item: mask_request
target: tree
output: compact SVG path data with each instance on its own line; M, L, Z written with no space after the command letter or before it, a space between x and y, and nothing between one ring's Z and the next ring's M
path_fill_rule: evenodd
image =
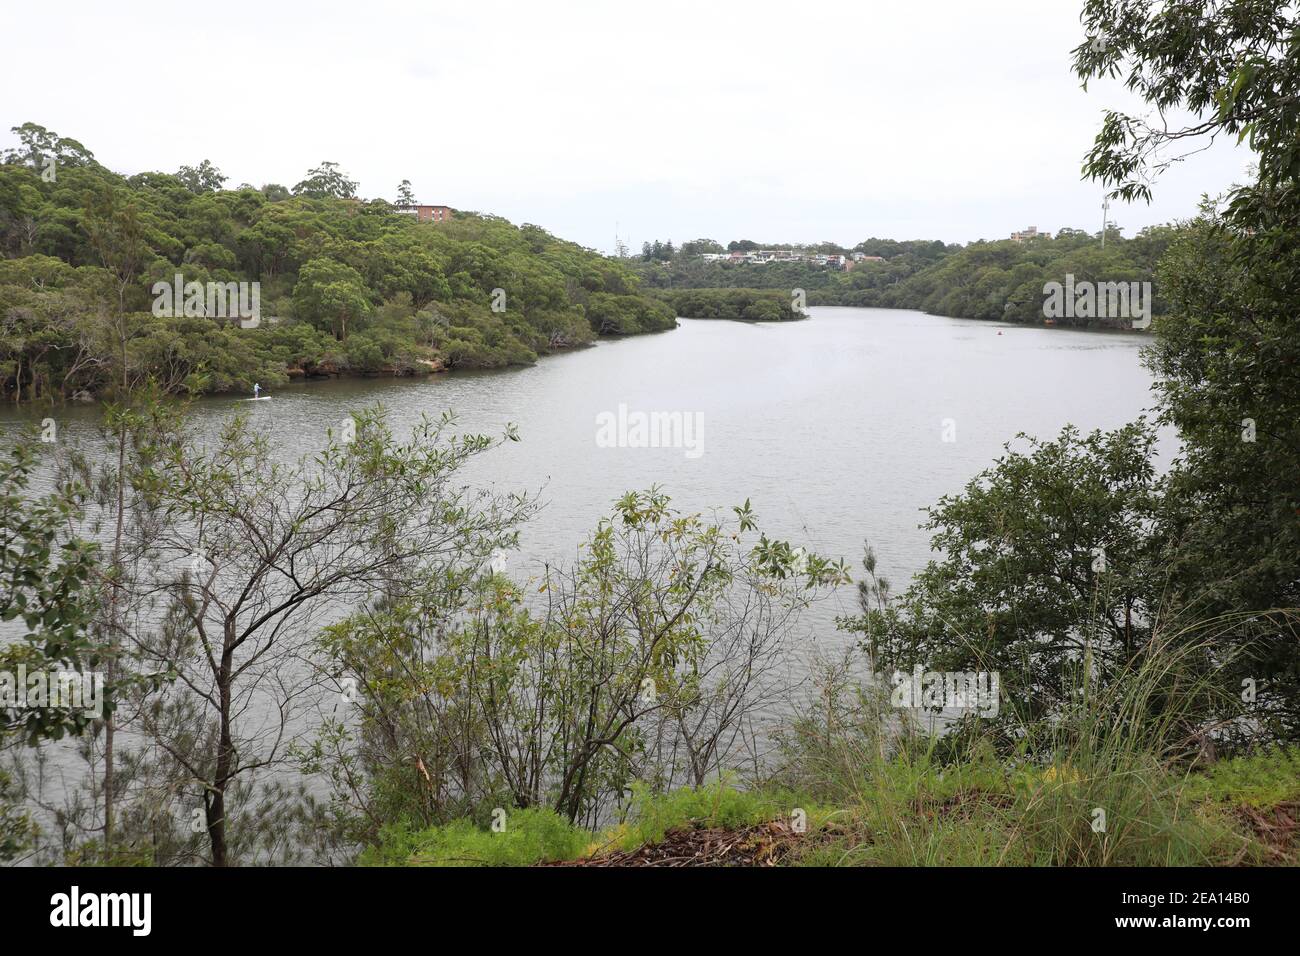
M307 177L293 188L294 195L315 198L351 199L356 197L357 182L349 179L340 169L337 163L324 161L316 168L309 170Z
M1153 178L1186 155L1191 146L1224 133L1247 139L1260 156L1258 189L1271 190L1292 186L1300 175L1300 54L1295 45L1296 18L1292 5L1283 0L1252 2L1153 4L1145 0L1086 0L1081 17L1087 37L1075 50L1075 70L1086 86L1089 79L1123 76L1125 86L1159 111L1163 121L1175 107L1187 110L1193 119L1180 127L1108 110L1085 165L1085 174L1114 188L1112 194L1127 199L1150 199Z
M16 663L27 663L29 671L69 668L78 670L99 665L101 649L91 639L90 627L94 606L93 576L97 545L66 533L79 511L82 488L68 487L28 498L37 458L31 440L19 440L0 463L0 603L0 621L22 620L25 629L20 643L6 645L0 652L5 672L12 674ZM18 732L30 743L77 733L89 723L89 718L76 708L44 707L0 707L0 727L7 733Z
M724 250L721 244L711 239L697 239L692 241L684 242L680 248L680 253L684 256L698 256L707 253L721 254Z
M386 820L399 817L424 826L470 815L485 820L494 807L549 807L573 821L593 822L624 800L634 780L660 789L682 782L700 784L735 763L752 731L751 720L764 705L790 694L786 655L791 621L821 590L846 579L843 567L760 534L747 501L732 525L676 512L665 495L655 489L623 496L591 537L575 567L548 567L525 584L507 578L503 561L443 574L447 586L416 591L400 602L375 602L325 634L323 644L344 675L359 687L357 721L352 727L336 721L323 730L309 767L328 770L340 805L350 808L353 833L374 836ZM526 590L545 594L543 606L525 600Z
M0 161L7 163L22 163L36 169L42 169L48 157L60 165L75 166L95 166L94 155L77 140L63 137L37 124L29 122L10 129L19 139L22 147L6 150L0 157Z
M141 270L148 249L137 205L117 190L106 186L88 200L84 224L92 245L114 283L117 299L109 305L109 336L115 351L114 385L119 405L108 408L108 419L115 435L116 468L111 477L115 499L113 536L108 573L108 600L101 625L107 641L106 670L110 685L115 681L122 634L122 617L125 601L123 569L127 484L126 465L130 436L130 404L135 385L130 350L132 327L127 298ZM111 710L105 717L104 796L104 844L110 848L113 842L114 753L116 726Z
M347 342L349 325L372 311L364 281L358 272L349 266L331 259L317 258L308 262L303 266L293 293L295 312L298 316L332 332L339 341Z
M1267 726L1271 736L1290 738L1300 735L1300 648L1295 622L1275 612L1300 607L1300 500L1294 477L1300 473L1300 341L1295 318L1300 301L1294 282L1300 268L1300 244L1268 242L1235 234L1218 212L1210 209L1170 246L1158 273L1171 313L1157 324L1157 339L1146 360L1155 374L1163 419L1178 429L1184 452L1171 472L1163 525L1173 597L1198 616L1230 620L1219 640L1234 662L1228 673L1234 688L1258 687L1253 717ZM1242 247L1259 241L1269 245L1272 256L1251 256L1243 269Z
M1177 427L1185 449L1172 472L1165 526L1172 574L1171 598L1206 618L1235 615L1223 645L1250 650L1233 674L1261 690L1255 717L1286 737L1300 736L1300 646L1293 629L1269 612L1300 607L1300 504L1293 479L1300 470L1300 287L1300 136L1300 55L1294 6L1281 1L1156 5L1134 0L1087 0L1082 19L1091 40L1075 50L1075 70L1082 79L1123 75L1126 84L1161 114L1159 123L1108 111L1084 170L1124 199L1149 199L1157 175L1194 148L1225 134L1249 140L1258 160L1254 181L1232 190L1223 209L1208 207L1166 254L1158 276L1170 313L1155 323L1157 343L1151 356L1164 421ZM1183 110L1191 120L1166 126L1166 118Z
M198 194L220 190L228 178L208 160L204 159L198 167L182 166L177 173L177 177L188 190Z
M323 675L307 664L318 630L342 607L453 586L465 566L478 567L496 548L510 545L514 524L532 508L528 498L479 494L455 485L456 474L469 460L497 443L483 435L454 435L452 418L418 423L409 441L397 441L377 411L343 421L320 456L288 466L276 462L268 442L237 418L210 450L182 440L173 444L144 477L161 522L154 539L157 583L169 597L168 628L137 633L134 654L177 675L174 689L158 707L141 709L141 731L184 769L187 795L201 800L213 866L234 862L230 848L249 839L237 831L252 822L228 798L247 795L250 778L284 762L300 728L296 714L312 701L328 706L352 700L348 688L340 687L338 697L318 695Z
M399 205L416 205L416 200L409 180L403 179L399 185L396 203Z
M1049 718L1066 703L1081 660L1095 667L1103 683L1122 670L1147 646L1158 616L1160 540L1151 533L1160 500L1150 455L1156 432L1141 420L1110 433L1094 432L1085 436L1068 426L1055 441L1030 440L1027 452L1011 451L970 482L960 495L946 496L928 510L932 549L945 557L930 562L896 602L872 601L873 593L865 592L861 617L844 619L843 626L861 635L862 645L875 665L909 672L916 664L933 671L998 671L1009 694L1022 703L1019 717ZM874 574L875 555L868 555L868 570Z
M83 732L93 718L85 709L64 704L26 707L12 695L26 693L29 686L18 686L15 677L21 666L28 675L43 674L48 682L62 672L88 676L102 661L90 630L95 604L94 576L96 545L67 533L78 512L80 488L61 488L47 494L31 495L31 484L37 460L32 440L19 440L0 462L0 621L22 620L23 631L19 639L0 646L0 680L6 685L0 701L0 741L14 734L29 746ZM31 821L10 803L10 777L0 768L0 860L10 859L23 849L32 833ZM111 696L100 703L111 710Z
M262 190L225 188L210 161L177 175L154 172L121 177L95 164L70 170L56 182L44 182L40 170L22 162L0 164L0 394L23 402L108 397L123 391L122 368L135 380L153 375L163 387L193 395L282 382L299 369L346 373L392 367L422 374L443 364L486 367L535 361L538 355L593 339L586 306L591 293L628 297L630 322L608 324L634 332L670 326L627 267L527 224L517 227L500 218L467 213L440 230L412 229L409 217L391 216L388 205L295 198L273 183ZM258 283L265 314L281 320L234 331L235 322L149 315L151 287L159 281L171 285L180 270L184 282ZM357 342L350 352L311 334L317 325L341 342L373 308L404 294L420 312L437 303L441 316L457 315L458 331L421 332L417 323L389 327L383 339ZM338 265L343 285L306 282L294 300L304 264L315 260ZM325 165L303 195L341 195L351 189L330 184L343 173ZM495 288L507 289L508 319L487 308ZM25 135L38 150L59 145L34 129ZM307 330L290 328L300 318Z

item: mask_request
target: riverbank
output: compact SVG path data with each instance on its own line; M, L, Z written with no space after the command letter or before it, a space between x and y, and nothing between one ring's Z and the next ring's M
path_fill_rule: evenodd
M417 866L520 866L562 863L587 866L976 866L1077 865L1292 866L1300 864L1300 747L1223 761L1182 774L1171 769L1128 781L1127 791L1160 794L1165 817L1124 818L1113 803L1103 820L1095 806L1101 787L1115 793L1114 783L1060 763L1026 770L992 760L944 766L926 759L899 759L873 766L869 786L858 798L830 804L811 795L773 789L743 790L724 783L653 797L638 795L625 822L597 833L574 827L547 809L509 812L499 830L467 820L414 832L397 827L386 830L384 843L365 852L362 863Z

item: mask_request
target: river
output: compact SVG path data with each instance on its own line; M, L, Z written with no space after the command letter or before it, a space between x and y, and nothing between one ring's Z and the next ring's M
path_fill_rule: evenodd
M1116 427L1133 419L1152 403L1150 374L1140 364L1141 335L1021 326L935 316L908 310L814 307L807 322L765 324L683 319L676 331L599 342L595 347L541 359L535 366L394 380L358 379L305 383L274 390L268 402L216 396L193 404L194 423L201 435L239 411L248 414L287 460L315 452L349 412L382 402L399 430L422 415L454 410L463 429L497 434L514 422L521 440L505 443L475 461L465 478L503 490L539 490L547 505L523 531L521 554L512 557L509 572L524 575L544 561L572 561L578 544L623 491L660 485L679 509L730 514L730 506L750 500L764 531L856 565L868 537L896 591L930 558L922 509L961 487L999 455L1003 444L1021 432L1047 438L1069 422L1086 429ZM681 412L694 426L688 447L601 447L597 417L617 418L622 405L625 419L642 412ZM803 639L830 650L843 645L832 618L854 610L853 590L846 588L810 614ZM22 409L3 407L0 426L52 415L65 439L89 430L97 413L93 408Z

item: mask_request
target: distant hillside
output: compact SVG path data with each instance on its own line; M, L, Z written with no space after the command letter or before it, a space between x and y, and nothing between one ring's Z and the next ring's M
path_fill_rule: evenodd
M1174 226L1147 227L1131 240L1112 228L1103 251L1098 236L1063 228L1056 237L975 242L963 247L935 241L866 240L852 249L819 245L818 250L878 257L854 262L848 270L802 262L736 263L706 260L700 251L707 239L687 244L670 259L656 258L627 260L648 287L678 290L704 288L806 289L810 305L843 305L918 309L935 314L1036 324L1043 322L1044 285L1073 276L1076 281L1109 282L1151 282L1156 264L1178 231ZM1060 324L1129 326L1128 321L1062 318ZM1159 289L1153 286L1153 313L1164 312Z
M382 200L359 200L353 184L331 162L311 171L293 190L274 184L223 189L225 178L208 162L171 174L151 172L125 177L104 168L82 144L29 124L14 130L22 145L5 153L0 164L0 392L10 399L39 400L104 392L99 355L112 344L106 316L126 314L132 368L174 392L221 392L286 381L292 376L330 374L416 374L443 367L483 367L533 362L540 354L589 343L597 336L633 334L674 327L674 315L662 302L638 293L639 280L628 267L530 225L516 226L501 218L458 211L446 222L420 222ZM256 283L262 321L254 323L170 304L159 312L154 283L174 283L179 273L183 283Z

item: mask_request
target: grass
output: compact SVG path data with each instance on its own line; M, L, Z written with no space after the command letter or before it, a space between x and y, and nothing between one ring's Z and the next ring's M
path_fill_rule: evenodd
M532 808L509 812L504 819L504 826L499 832L478 826L473 820L462 819L443 826L414 831L402 826L386 827L381 836L381 844L364 852L359 862L365 865L497 866L527 866L551 860L571 859L580 856L590 839L589 834L548 809Z
M549 809L510 810L504 817L504 826L497 832L466 819L417 831L400 825L384 828L379 845L367 849L359 861L364 865L526 866L549 861L574 859L604 851L625 850L660 841L668 830L686 827L718 827L739 828L784 816L792 812L762 793L738 789L722 781L702 788L684 788L656 796L643 789L635 791L626 822L596 833L575 826ZM825 814L809 811L809 826L814 826Z
M417 831L390 826L380 845L366 851L361 862L372 865L527 866L554 860L567 860L659 842L669 830L685 827L742 827L788 817L797 807L807 813L808 831L792 863L804 866L1117 866L1225 865L1275 862L1234 810L1239 806L1270 807L1300 798L1300 749L1292 747L1223 761L1203 772L1183 777L1151 764L1103 774L1067 763L1015 767L986 753L969 763L941 766L925 753L897 756L870 768L871 786L856 799L829 806L779 790L745 791L725 783L657 795L639 792L626 822L597 833L573 826L549 809L511 810L500 833L465 820ZM1097 808L1106 809L1104 829L1094 829Z
M660 842L668 830L685 827L718 827L739 828L776 819L792 812L772 797L760 792L738 790L723 781L700 788L682 788L665 794L653 795L641 788L635 791L631 811L626 822L595 836L588 848L592 852L603 850L630 850L647 843Z
M1295 814L1277 808L1300 799L1300 748L1278 748L1189 771L1188 719L1176 702L1196 700L1206 689L1183 678L1185 657L1198 651L1194 644L1147 656L1106 686L1079 685L1051 721L1001 723L996 732L978 729L961 743L906 732L885 739L881 710L856 687L824 687L817 706L781 735L784 761L772 777L750 791L725 783L656 795L637 790L624 823L597 834L575 827L547 809L510 811L500 833L463 821L415 832L390 826L362 863L422 865L527 865L640 847L684 826L740 828L805 812L808 826L791 860L795 865L948 866L1185 866L1299 863L1293 824L1273 822Z
M872 787L858 800L846 803L836 818L837 827L829 836L811 841L799 861L814 865L950 866L1049 865L1074 866L1155 866L1210 865L1232 861L1249 840L1222 816L1186 799L1178 781L1154 765L1088 769L1067 763L1017 768L991 761L942 768L922 757L897 757L872 769Z
M1187 729L1197 724L1185 705L1204 702L1212 691L1194 665L1202 647L1180 634L1175 646L1155 650L1100 687L1085 679L1064 696L1068 702L1049 720L1017 721L1014 712L994 730L970 727L962 746L904 731L902 737L882 742L879 704L834 687L823 689L822 706L795 724L784 743L787 763L777 775L810 795L840 805L839 830L824 839L810 841L800 860L815 864L883 865L1158 866L1223 865L1293 860L1288 834L1273 831L1267 848L1240 808L1245 804L1274 807L1300 790L1300 750L1279 750L1220 763L1203 772L1188 772L1196 749Z
M1220 761L1188 780L1188 794L1192 799L1217 803L1235 803L1258 807L1271 807L1300 799L1300 746L1287 748L1274 748L1261 753Z

